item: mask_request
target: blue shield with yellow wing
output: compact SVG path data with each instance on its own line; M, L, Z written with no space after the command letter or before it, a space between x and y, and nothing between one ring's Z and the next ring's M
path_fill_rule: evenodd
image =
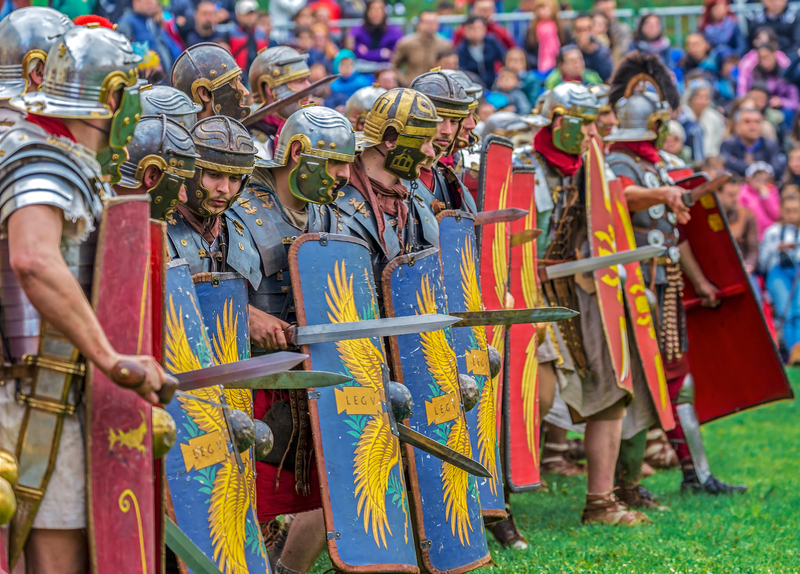
M212 386L177 396L166 408L177 423L177 445L166 459L166 473L177 524L203 553L215 563L223 574L268 573L269 569L256 514L255 479L252 469L252 452L241 453L245 471L241 473L235 459L222 407L226 401L233 409L248 405L239 398L240 405L227 398L221 386ZM237 281L212 285L212 280L198 282L202 289L196 290L186 261L177 260L168 264L167 279L165 353L165 367L169 373L179 373L208 367L219 363L220 359L248 353L249 345L236 337L243 324L246 332L246 285ZM242 313L235 295L243 285L245 307ZM203 317L218 328L206 330Z
M455 327L451 329L453 347L456 353L459 372L473 377L477 384L480 394L478 405L466 413L474 456L492 474L491 478L477 478L483 516L494 520L506 518L497 428L497 415L495 410L496 392L490 375L486 327ZM440 255L443 271L443 279L449 312L483 311L483 304L480 286L474 222L471 215L459 211L445 210L438 215L440 235L448 240L442 243Z
M479 567L490 560L483 524L479 490L476 478L465 471L415 449L407 448L413 514L419 538L423 565L428 572L435 573L455 570L463 572ZM458 361L450 328L431 332L391 337L391 362L395 378L407 386L413 396L416 414L410 419L410 428L471 458L473 451L469 428L462 404L458 378ZM384 303L387 316L397 317L448 312L438 249L429 249L395 258L387 266L383 274Z
M343 572L386 572L419 573L399 443L390 426L383 378L386 358L381 338L372 338L320 343L304 346L303 351L311 356L305 367L339 373L352 377L352 381L339 386L309 391L309 408L320 480L329 554L334 567ZM293 243L289 256L298 325L317 325L373 319L380 316L369 251L366 244L358 239L335 235L304 234Z

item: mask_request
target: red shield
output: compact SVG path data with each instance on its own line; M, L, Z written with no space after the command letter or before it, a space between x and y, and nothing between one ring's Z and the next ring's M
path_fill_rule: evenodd
M540 432L538 389L537 327L533 324L514 325L507 335L507 350L506 378L503 390L503 453L504 471L507 489L513 492L522 492L538 488L540 483L539 466L539 452ZM536 241L530 241L511 248L510 261L510 292L513 306L520 308L542 306L538 291L536 272ZM534 197L535 172L527 168L516 168L513 177L513 190L507 207L523 208L529 212L527 216L512 223L512 234L536 229L536 208Z
M794 398L773 340L769 334L761 309L753 293L739 252L730 233L727 221L718 204L715 193L700 199L691 209L691 222L682 229L704 274L719 290L723 303L715 309L702 308L690 281L685 276L683 296L687 312L690 364L696 387L695 405L699 421L703 423L746 409L774 401ZM692 180L699 185L702 180Z
M601 145L594 138L585 157L587 232L591 248L591 257L597 257L607 255L617 252L614 221L614 209L612 197L606 178L605 163ZM597 302L601 313L605 337L609 349L618 387L633 392L625 312L623 302L623 293L620 277L616 267L599 269L594 272Z
M511 227L509 223L502 222L497 224L480 226L476 231L480 255L480 278L484 307L488 310L505 309L509 303L509 275L508 271ZM512 165L513 147L509 140L490 134L483 143L479 181L480 183L477 203L479 211L489 211L511 207L512 179ZM502 352L504 345L504 327L486 327L488 344ZM502 411L500 398L505 375L502 371L493 382L496 395L496 411L499 415ZM498 416L498 432L500 432L500 416Z
M645 293L645 287L640 264L636 262L625 265L626 277L624 291L631 319L635 340L652 398L657 411L662 428L668 431L675 427L675 423L668 391L662 358L659 350L653 318ZM624 192L620 180L609 181L609 187L615 200L615 226L617 246L619 251L632 250L637 247Z
M122 568L145 573L155 573L157 548L155 528L156 520L153 474L151 406L131 391L119 387L92 365L86 376L87 492L91 568L94 573L117 571ZM149 201L145 195L111 199L105 207L99 231L92 298L97 317L112 346L122 354L147 354L152 350L151 318Z

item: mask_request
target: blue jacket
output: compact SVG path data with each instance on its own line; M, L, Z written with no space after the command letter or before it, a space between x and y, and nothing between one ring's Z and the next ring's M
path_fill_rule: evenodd
M150 49L158 54L163 68L168 75L175 60L180 55L181 50L168 35L154 20L135 13L129 9L123 15L118 24L118 31L135 43L147 43Z
M459 59L460 70L476 73L479 76L483 85L486 89L490 89L494 84L496 77L496 68L503 65L505 54L505 49L499 41L491 36L487 35L484 39L483 48L483 62L477 62L473 57L469 49L469 45L466 39L459 44L456 49Z

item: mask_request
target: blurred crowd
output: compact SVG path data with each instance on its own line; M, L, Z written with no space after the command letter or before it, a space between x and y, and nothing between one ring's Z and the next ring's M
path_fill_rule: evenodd
M800 339L800 116L798 108L800 81L800 21L786 0L766 0L746 18L736 16L727 0L706 0L696 28L687 35L682 46L673 45L658 14L644 14L633 28L616 17L616 0L594 0L592 12L579 13L567 21L560 16L567 7L556 0L520 0L517 11L534 15L516 35L495 19L499 4L492 0L474 0L469 4L440 0L418 15L415 32L407 34L387 18L404 10L401 2L387 6L385 0L270 0L266 10L255 0L52 0L52 6L72 17L94 14L114 21L145 58L142 68L152 83L167 81L173 61L188 46L211 41L228 47L245 73L261 49L285 43L308 55L312 82L333 73L340 76L323 94L324 105L343 111L347 99L362 87L376 84L385 89L407 85L413 78L435 67L464 70L486 88L477 112L483 123L497 110L529 115L543 92L566 80L596 85L608 81L618 60L632 49L657 55L670 69L682 95L682 106L674 112L664 150L713 175L729 170L734 176L719 194L745 262L788 359L800 362L800 352L790 352ZM466 11L466 19L459 25L441 23L439 18ZM0 18L29 0L4 0ZM339 20L360 19L360 25L343 28Z

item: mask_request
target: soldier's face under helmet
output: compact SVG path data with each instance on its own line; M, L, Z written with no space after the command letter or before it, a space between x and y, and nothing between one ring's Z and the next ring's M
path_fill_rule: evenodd
M208 196L203 205L211 216L219 215L228 209L235 197L241 192L241 188L243 181L240 175L204 169L202 175L202 185L208 192Z
M446 153L452 146L456 138L462 130L463 121L449 116L441 116L442 120L437 126L436 136L434 137L433 144L438 149L439 153Z

